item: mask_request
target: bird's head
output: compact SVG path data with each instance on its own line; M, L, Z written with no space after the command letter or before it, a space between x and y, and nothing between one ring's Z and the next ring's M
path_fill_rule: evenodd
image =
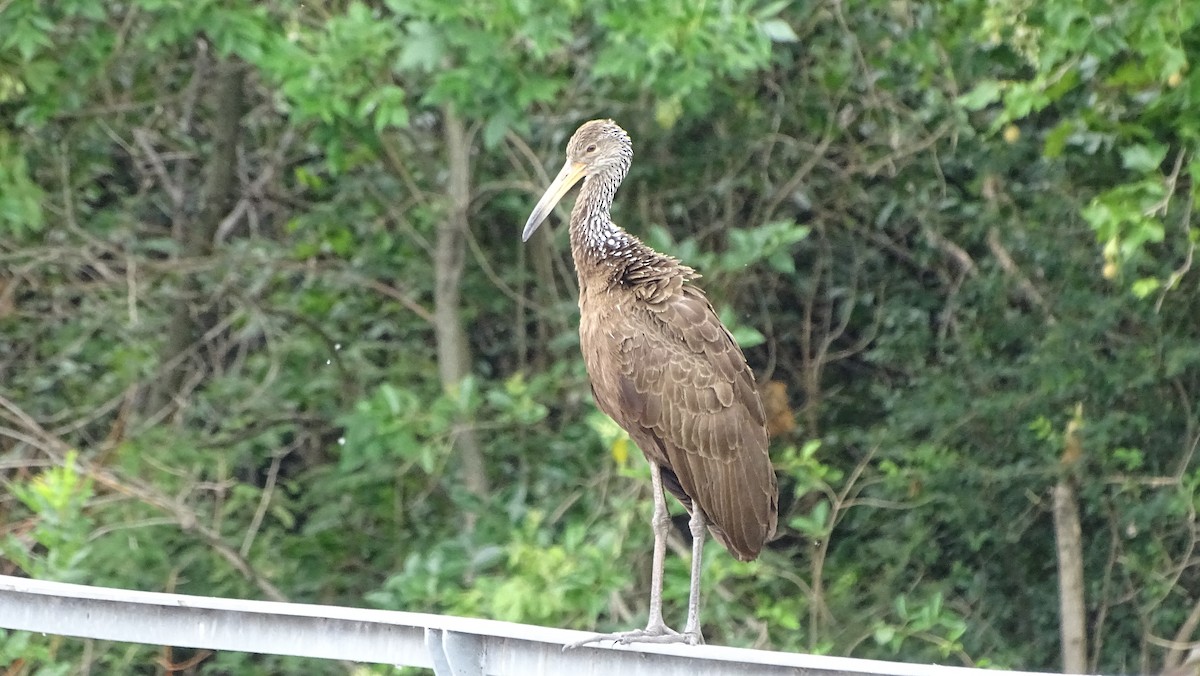
M580 180L586 177L601 175L611 176L618 182L623 178L632 158L632 143L627 133L612 120L592 120L581 125L573 135L567 145L565 164L538 202L528 220L522 234L523 241L527 241L566 193Z

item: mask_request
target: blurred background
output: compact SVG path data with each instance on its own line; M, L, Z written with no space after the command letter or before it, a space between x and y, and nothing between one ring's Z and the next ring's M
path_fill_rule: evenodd
M518 234L579 122L611 116L633 135L636 159L614 207L615 222L705 274L701 283L744 348L766 399L781 490L780 536L756 563L739 564L709 541L702 626L709 643L862 657L1041 670L1143 674L1177 667L1200 633L1197 445L1200 440L1200 304L1194 259L1200 115L1200 4L1172 0L724 1L537 0L201 1L0 0L0 573L137 589L448 613L581 629L625 629L644 621L650 552L650 488L642 455L593 404L578 349L576 291L561 210L527 246ZM0 632L0 665L9 673L347 674L344 664ZM670 554L666 575L667 621L683 623L689 560ZM671 547L686 554L686 528Z

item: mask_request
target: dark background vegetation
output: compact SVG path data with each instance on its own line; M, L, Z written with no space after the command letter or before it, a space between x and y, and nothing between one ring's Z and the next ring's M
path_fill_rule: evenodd
M213 1L0 0L0 573L131 588L450 613L576 628L624 629L644 621L650 546L648 483L643 459L592 404L577 347L574 277L560 217L526 246L519 229L580 121L612 116L635 138L635 166L615 205L616 222L697 268L767 392L781 492L781 537L756 563L738 564L709 542L703 627L710 643L890 659L1032 669L1146 673L1177 665L1200 632L1196 446L1200 437L1200 300L1193 263L1200 94L1200 4L1174 0L722 1L529 0ZM0 642L0 662L10 674L153 673L194 658L189 673L341 673L343 665L285 658L194 652L8 633ZM687 587L687 558L669 557L667 613L681 623Z

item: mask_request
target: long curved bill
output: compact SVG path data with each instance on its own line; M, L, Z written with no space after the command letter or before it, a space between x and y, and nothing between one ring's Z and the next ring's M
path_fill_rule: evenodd
M527 221L522 234L522 240L527 241L534 232L549 215L553 209L567 192L585 175L585 167L583 163L573 162L568 160L537 203Z

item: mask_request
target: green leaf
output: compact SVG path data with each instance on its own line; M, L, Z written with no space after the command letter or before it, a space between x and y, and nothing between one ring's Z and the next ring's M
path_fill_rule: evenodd
M1134 171L1145 172L1156 171L1165 159L1167 152L1166 144L1152 143L1150 144L1137 144L1123 148L1120 152L1123 167Z
M1043 156L1049 159L1054 159L1061 156L1071 135L1075 130L1075 120L1063 120L1047 133L1044 138L1043 147Z
M660 101L656 104L654 113L655 119L659 126L664 129L669 129L673 127L683 113L683 107L681 98L676 96Z
M491 149L497 147L503 139L511 127L512 123L512 116L507 109L489 117L483 131L483 139L485 148Z
M1159 289L1161 285L1160 279L1149 277L1137 280L1131 286L1131 290L1134 295L1139 298L1144 298L1150 295Z
M957 103L968 110L979 110L999 100L1003 90L1002 84L995 80L986 80L976 85L971 91L958 97Z
M30 168L20 147L0 130L0 234L5 228L18 235L39 232L44 226L44 216L42 205L45 201L43 191L31 178Z
M779 18L774 18L759 23L760 29L772 42L779 43L788 43L797 42L799 39L789 23Z
M408 24L407 28L408 36L396 60L397 69L403 71L412 70L424 72L432 72L440 66L445 54L445 45L440 32L434 29L430 23L422 21L416 21Z

